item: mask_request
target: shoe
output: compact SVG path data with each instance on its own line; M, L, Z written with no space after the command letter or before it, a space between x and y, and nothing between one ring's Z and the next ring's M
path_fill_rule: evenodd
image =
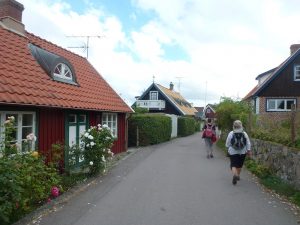
M234 175L232 180L232 184L235 185L236 185L238 178L238 176Z
M210 154L210 157L213 158L214 157L213 154Z
M207 159L211 158L209 157L211 156L207 155Z
M237 176L237 181L240 181L240 176Z

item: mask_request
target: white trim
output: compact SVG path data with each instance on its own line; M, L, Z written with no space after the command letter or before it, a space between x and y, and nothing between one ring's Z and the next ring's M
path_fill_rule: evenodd
M295 65L294 68L294 81L300 81L300 65ZM296 78L297 75L298 78Z
M288 99L281 98L283 99L277 98L278 99L272 98L267 98L266 101L266 111L269 112L280 112L291 111L291 109L287 109L287 101L293 101L296 106L296 99L294 98L286 98ZM285 109L280 109L279 106L280 102L281 104L283 100L284 108ZM275 107L270 109L270 102L273 101L275 105L273 106Z
M33 116L32 119L32 133L36 135L36 129L35 131L36 125L36 113L32 111L0 111L0 126L0 136L2 141L4 137L3 138L4 126L3 128L4 123L6 120L6 115L17 114L18 116L19 117L14 119L18 119L17 124L18 122L17 131L17 143L19 147L18 146L18 151L22 152L22 141L27 139L22 139L22 128L27 127L29 126L24 126L22 125L23 121L23 115L26 114L30 114ZM35 149L35 142L33 142L32 145L32 149ZM29 127L31 127L30 125ZM28 135L27 133L26 135Z
M158 100L158 91L150 91L149 94L149 100ZM156 95L154 99L151 97L153 97L152 94L155 94Z
M55 66L54 70L53 75L59 78L67 80L73 80L73 75L71 69L64 63L59 63ZM59 73L55 73L56 69L60 70L59 71ZM65 75L68 74L70 75L70 77ZM60 65L60 69L59 67Z
M107 125L110 129L112 133L112 134L116 139L118 136L118 114L116 113L103 113L102 116L102 125ZM110 120L109 118L110 116Z
M259 114L260 110L260 101L259 97L256 97L255 100L255 113L258 114Z

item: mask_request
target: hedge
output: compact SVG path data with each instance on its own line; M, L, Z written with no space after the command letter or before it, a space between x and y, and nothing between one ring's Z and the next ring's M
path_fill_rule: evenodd
M141 114L135 114L130 117L128 121L128 129L129 127L128 136L128 143L129 147L134 146L144 146L156 144L170 140L171 136L172 127L171 122L171 118L163 115ZM138 134L138 139L139 143L137 145L137 132Z
M179 117L178 120L178 136L182 136L182 137L194 134L195 132L195 124L196 122L194 118L188 117Z

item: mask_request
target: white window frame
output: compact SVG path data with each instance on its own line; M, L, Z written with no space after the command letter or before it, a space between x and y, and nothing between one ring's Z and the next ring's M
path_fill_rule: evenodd
M26 138L24 139L22 139L22 128L27 127L31 127L32 125L32 132L36 137L36 113L31 111L0 111L0 138L1 142L4 141L4 135L3 135L5 131L4 127L4 123L6 120L7 115L15 114L19 115L17 116L19 117L14 119L18 119L17 123L17 127L16 141L19 153L20 152L22 152L22 145L24 140L26 140ZM23 115L26 114L31 114L32 116L32 122L31 126L23 126ZM33 142L31 147L33 148L31 149L35 149L35 142ZM26 136L28 135L27 133Z
M149 96L149 100L158 100L158 91L150 91Z
M69 80L73 80L73 75L71 69L64 63L59 63L55 66L54 73L53 71L54 76L55 76L62 79ZM60 66L62 66L59 68L61 68L59 72L61 73L55 73L56 69ZM66 74L70 74L70 77L66 76Z
M109 127L111 131L114 138L117 138L118 136L118 114L116 113L103 113L102 116L102 126L105 125Z
M280 112L291 111L291 109L287 109L287 102L289 101L293 101L296 106L296 99L276 99L270 98L266 100L267 102L267 106L266 111L270 112L274 111L276 112ZM283 100L284 102L284 109L278 109L279 105ZM273 101L275 102L275 106L274 108L270 108L270 102Z
M294 68L294 81L300 81L300 65L295 65Z

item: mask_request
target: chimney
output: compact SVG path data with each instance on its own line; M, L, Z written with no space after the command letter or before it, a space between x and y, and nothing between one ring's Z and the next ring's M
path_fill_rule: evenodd
M24 9L24 6L20 3L14 0L0 0L0 26L17 33L23 35L25 34L25 28L23 23L22 25L22 13Z
M170 83L170 87L168 88L173 91L174 87L174 85L171 81Z
M293 44L290 46L290 50L291 56L293 54L300 48L300 44Z

